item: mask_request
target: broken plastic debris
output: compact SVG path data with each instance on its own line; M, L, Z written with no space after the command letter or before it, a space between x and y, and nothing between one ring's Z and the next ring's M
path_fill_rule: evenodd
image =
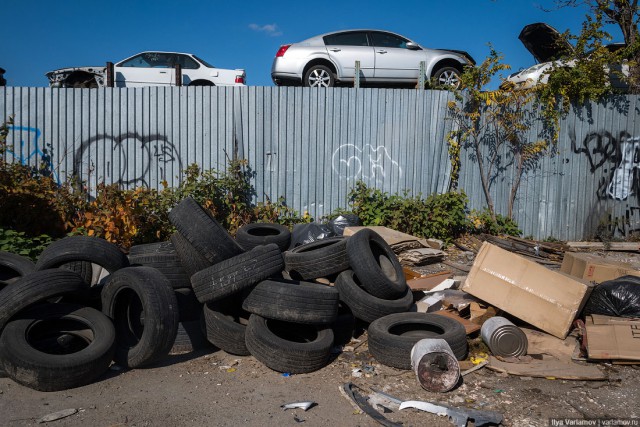
M419 401L405 401L400 406L400 410L408 408L413 408L442 416L447 416L454 425L461 427L466 427L469 420L474 420L474 426L482 426L488 424L500 424L503 419L502 414L494 411L483 411L465 408L454 407L450 407L443 405L438 405L427 402Z
M226 370L226 372L231 373L235 372L236 370L236 368L230 368Z
M281 405L281 407L285 410L290 409L294 409L298 408L302 409L306 411L316 404L315 402L311 401L304 401L302 402L295 402Z
M282 373L282 376L285 377L290 377L291 375L290 373L286 372L287 373Z
M360 378L363 376L362 369L358 368L354 368L356 369L353 369L351 375L356 378Z
M79 411L75 408L71 408L67 409L48 414L37 420L38 423L43 423L55 421L75 414Z

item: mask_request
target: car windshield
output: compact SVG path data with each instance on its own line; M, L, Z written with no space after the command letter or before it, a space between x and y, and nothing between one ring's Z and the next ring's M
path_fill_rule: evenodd
M216 67L210 64L199 57L194 55L192 56L195 58L204 65L209 68L216 68Z

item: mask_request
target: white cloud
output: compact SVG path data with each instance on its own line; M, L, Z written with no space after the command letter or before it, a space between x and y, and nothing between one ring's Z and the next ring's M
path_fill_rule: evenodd
M273 37L282 35L282 32L278 30L278 28L277 24L271 24L261 25L263 26L253 23L249 24L249 28L257 32L263 32L270 36L274 36Z

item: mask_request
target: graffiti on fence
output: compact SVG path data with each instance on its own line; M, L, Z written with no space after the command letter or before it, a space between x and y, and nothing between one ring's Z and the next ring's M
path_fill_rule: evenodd
M18 162L32 167L44 174L49 175L59 184L61 183L59 176L52 162L50 151L40 139L42 133L40 129L32 127L9 125L8 128L9 132L18 133L20 141L18 146L14 143L12 148L7 148L6 152L8 161Z
M183 168L182 162L177 148L170 142L166 136L159 134L144 136L134 132L127 132L116 136L101 134L90 138L82 142L76 150L74 158L73 176L85 182L91 194L95 189L93 185L100 183L118 184L124 187L141 186L158 189L163 181L170 181L173 175L179 176Z
M363 150L352 144L344 144L334 151L332 158L332 166L333 170L342 179L353 180L357 180L361 179L372 183L381 184L385 178L396 175L398 177L402 177L402 170L397 161L393 160L385 146L374 147L368 144L365 145Z
M633 137L626 131L620 132L617 138L609 131L590 132L584 139L581 148L577 146L575 137L572 137L572 148L575 153L583 153L587 156L592 173L602 169L603 176L598 183L597 195L599 199L611 199L623 201L628 199L632 195L639 195L640 184L637 180L640 176L637 171L640 170L640 137Z

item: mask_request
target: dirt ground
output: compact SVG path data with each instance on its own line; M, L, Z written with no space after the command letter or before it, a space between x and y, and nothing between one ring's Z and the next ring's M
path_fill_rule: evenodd
M365 414L358 414L337 389L349 380L367 392L372 388L383 391L402 400L420 400L501 412L506 426L548 426L550 418L631 418L640 423L640 369L630 366L601 365L609 377L608 381L568 381L508 376L485 369L467 375L459 387L449 393L432 393L420 388L413 372L399 370L378 364L369 355L365 343L351 352L345 352L337 356L330 365L314 373L288 376L272 371L251 357L239 357L211 350L171 357L154 368L125 371L112 371L99 381L87 386L59 392L38 392L17 384L6 378L0 379L0 411L3 426L35 426L40 417L60 410L73 408L79 410L76 414L47 424L54 426L261 426L269 425L290 426L302 424L310 426L374 426L379 425ZM452 426L446 418L412 409L383 414L389 419L410 426ZM301 409L283 410L281 404L311 400L317 404L305 412ZM352 375L353 369L368 367L359 379Z
M460 407L497 411L504 414L504 426L555 426L549 419L616 419L624 422L598 425L640 425L640 368L636 366L601 364L597 365L609 378L605 381L578 381L510 376L484 368L466 376L458 387L448 393L432 393L421 388L413 372L394 369L377 363L369 354L365 332L349 345L346 351L336 354L328 366L314 373L288 376L272 371L252 357L237 357L213 348L183 355L171 356L154 367L135 370L110 370L103 378L87 386L59 392L38 392L17 384L7 378L0 378L0 426L28 426L38 424L37 420L45 415L66 409L76 409L78 413L46 424L54 426L269 426L375 426L379 424L367 415L357 411L338 390L345 382L353 382L367 395L374 388L403 400L418 400ZM413 409L396 410L383 414L389 420L409 426L449 426L454 425L446 418ZM281 404L311 400L317 404L306 411L299 409L283 410ZM468 254L458 254L452 261L470 263L472 259Z

